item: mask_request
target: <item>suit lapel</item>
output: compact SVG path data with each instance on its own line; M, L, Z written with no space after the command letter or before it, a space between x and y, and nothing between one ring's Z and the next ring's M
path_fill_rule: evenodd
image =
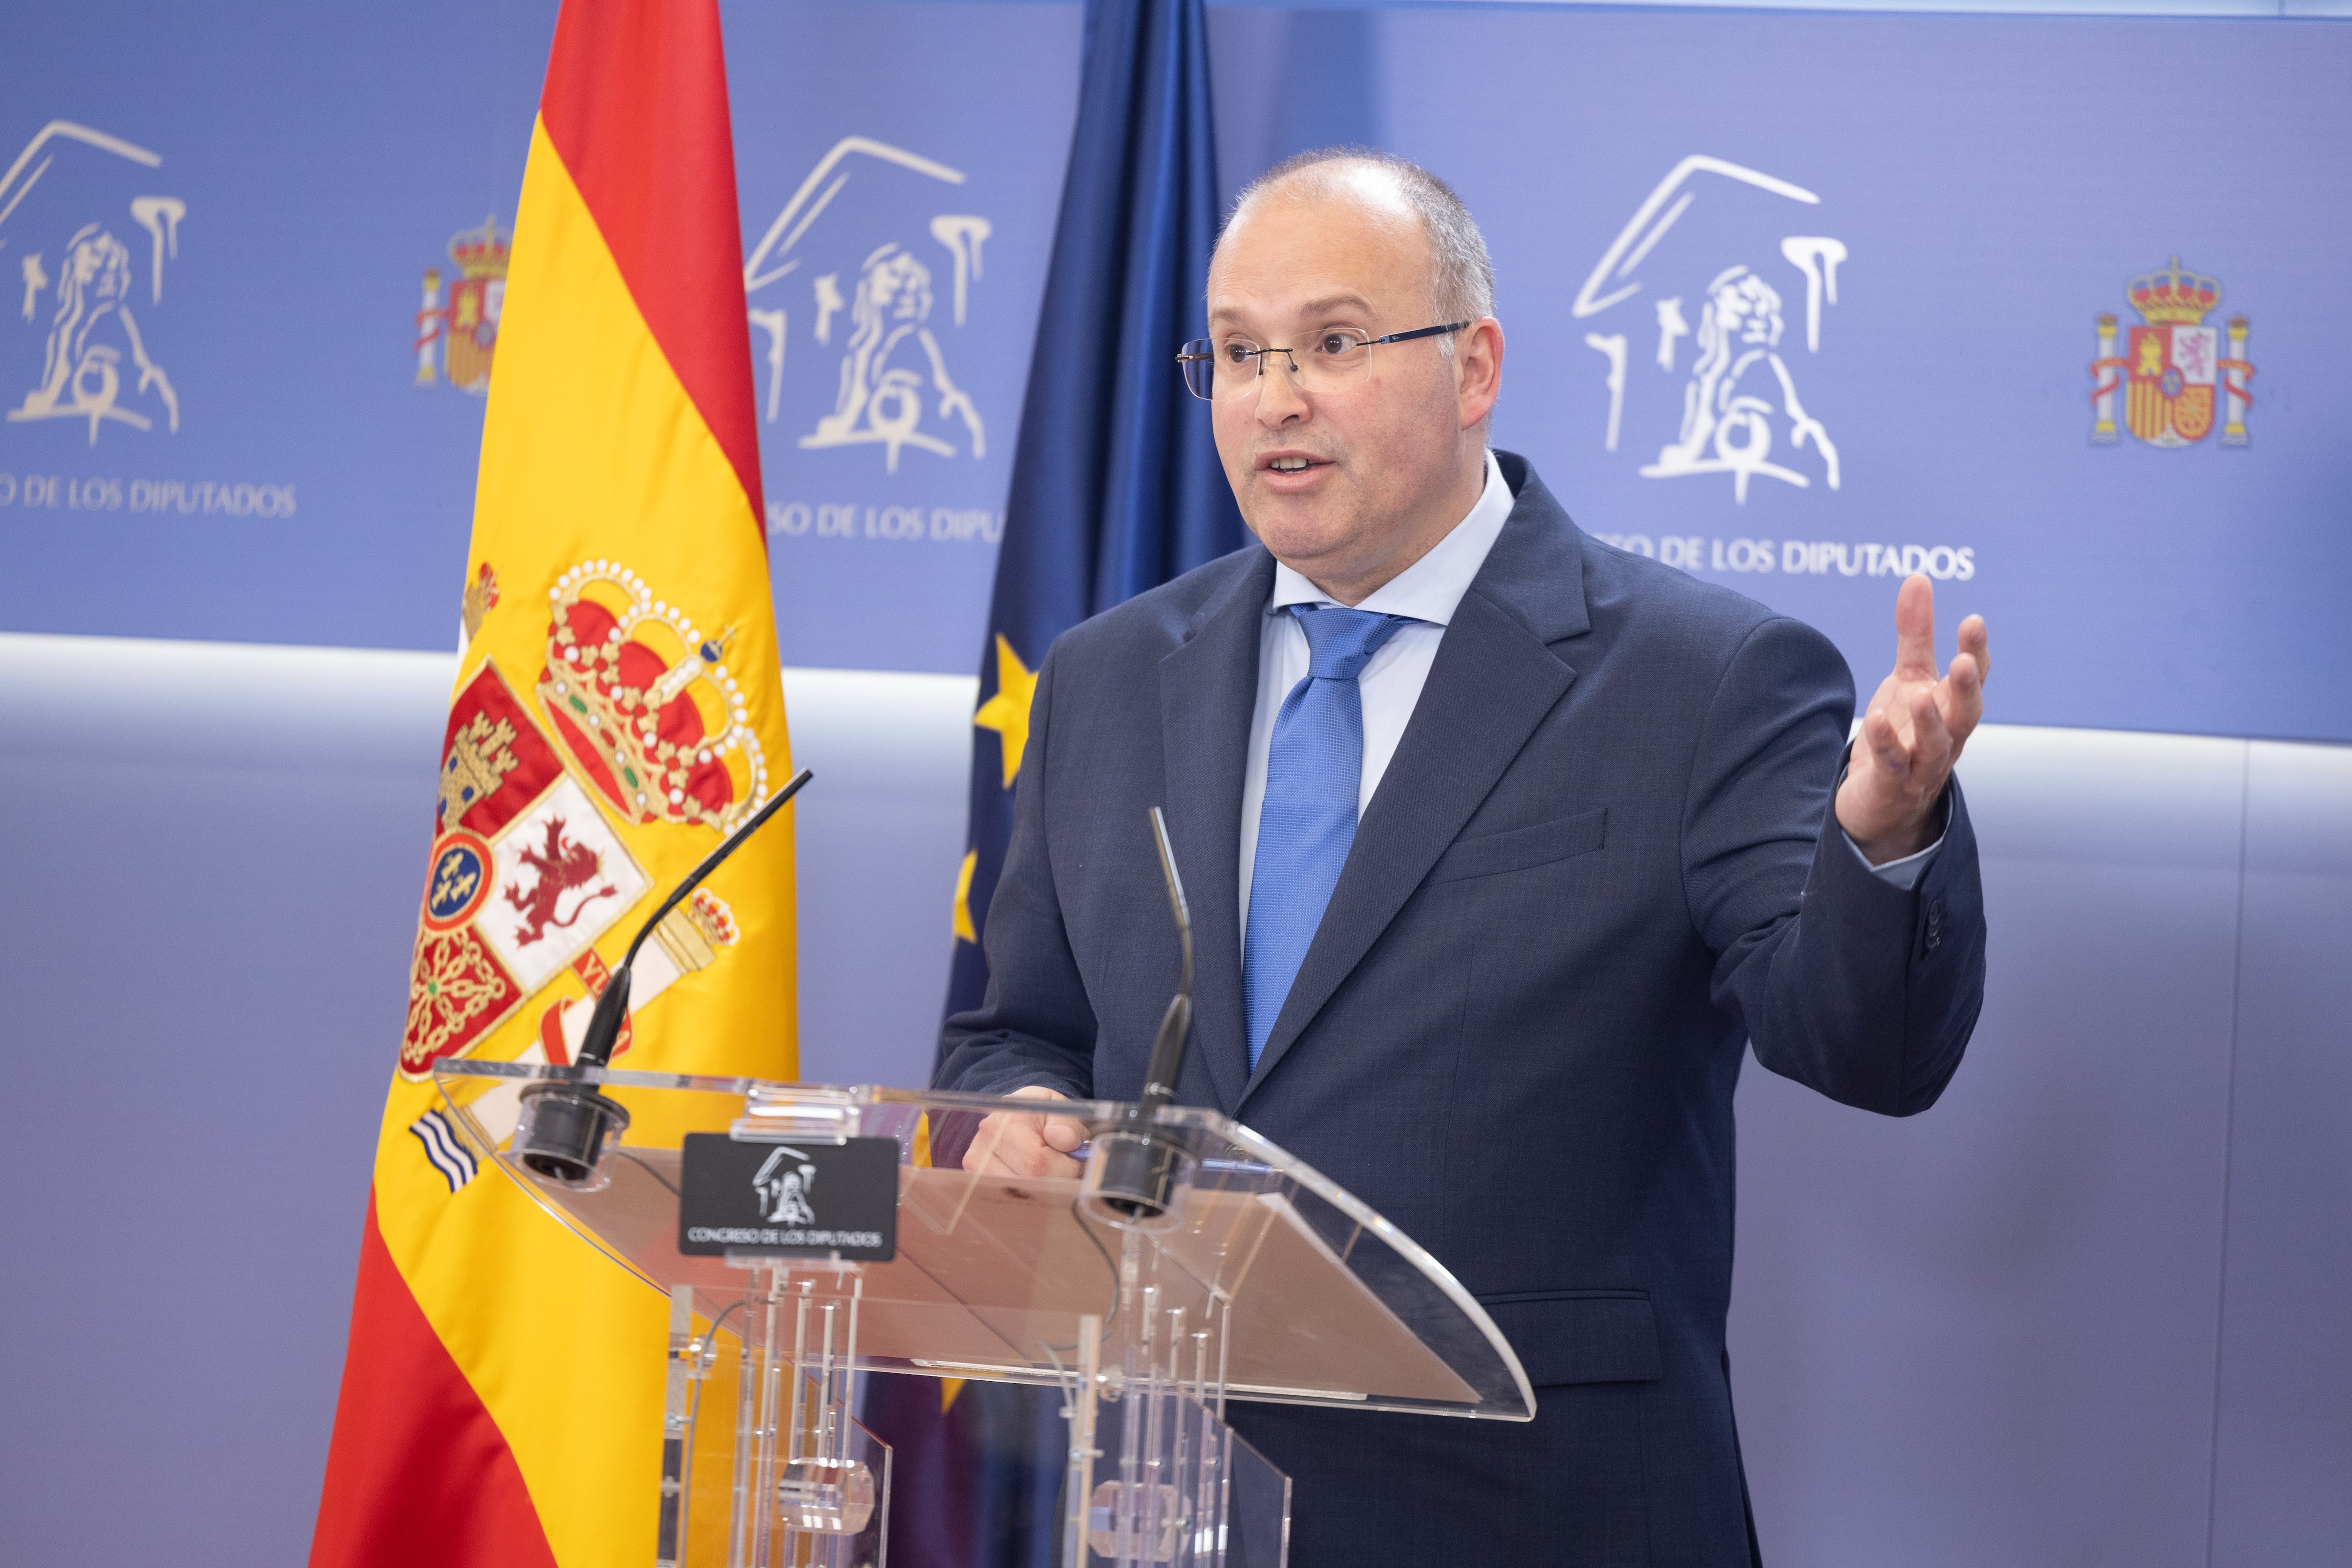
M1582 590L1580 551L1572 524L1531 472L1526 471L1510 520L1447 627L1411 720L1367 812L1332 898L1242 1099L1262 1083L1370 948L1575 679L1577 672L1547 644L1583 633L1590 626Z
M1238 879L1241 805L1255 694L1263 610L1271 591L1274 558L1261 552L1253 568L1194 619L1192 637L1160 661L1166 808L1171 842L1185 887L1194 937L1194 1050L1209 1069L1221 1108L1229 1112L1237 1104L1249 1071L1242 998Z

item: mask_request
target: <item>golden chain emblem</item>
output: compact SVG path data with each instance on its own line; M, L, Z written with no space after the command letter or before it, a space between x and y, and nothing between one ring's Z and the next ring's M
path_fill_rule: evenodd
M470 926L439 936L426 938L419 942L401 1056L404 1068L413 1073L425 1071L446 1043L479 1016L517 1000L515 984L499 969Z

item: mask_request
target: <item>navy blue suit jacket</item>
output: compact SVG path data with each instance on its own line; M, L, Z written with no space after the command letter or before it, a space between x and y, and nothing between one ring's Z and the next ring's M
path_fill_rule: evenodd
M1145 812L1164 804L1197 934L1196 1030L1178 1099L1222 1109L1348 1186L1434 1253L1482 1302L1521 1355L1539 1405L1530 1425L1235 1405L1234 1425L1296 1480L1293 1560L1302 1567L1382 1562L1735 1565L1754 1555L1724 1351L1734 1240L1734 1089L1747 1041L1764 1065L1848 1104L1898 1116L1932 1105L1957 1067L1980 1005L1985 944L1976 847L1957 784L1948 794L1945 846L1915 891L1871 876L1829 816L1854 703L1851 675L1832 643L1799 621L1583 535L1520 458L1500 455L1517 505L1454 617L1255 1071L1245 1055L1237 882L1241 797L1272 557L1255 544L1076 626L1055 644L1036 689L1009 855L985 922L992 982L983 1006L949 1021L941 1086L990 1092L1044 1083L1075 1097L1134 1099L1180 961Z

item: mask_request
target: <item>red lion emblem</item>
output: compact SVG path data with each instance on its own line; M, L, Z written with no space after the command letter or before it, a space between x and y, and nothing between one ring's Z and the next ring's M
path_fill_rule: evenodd
M541 850L522 849L521 861L540 873L536 883L527 889L517 886L504 890L508 902L525 916L525 923L513 938L518 947L540 940L550 930L572 926L590 901L617 894L609 882L581 899L567 917L556 919L559 901L564 893L596 881L601 873L601 856L592 847L564 837L564 819L551 816L547 823L544 847Z

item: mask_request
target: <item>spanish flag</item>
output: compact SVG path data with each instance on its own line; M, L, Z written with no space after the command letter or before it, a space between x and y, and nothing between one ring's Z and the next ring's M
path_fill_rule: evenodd
M529 156L488 405L463 610L467 635L446 731L406 1019L378 1142L347 1359L311 1559L313 1565L645 1564L655 1553L667 1302L565 1230L456 1134L431 1075L444 1058L567 1062L612 964L659 898L791 774L765 550L731 141L716 0L563 0ZM792 839L776 823L741 850L640 952L619 1067L790 1079L795 1072ZM494 1133L511 1124L516 1106L494 1092L471 1107Z

